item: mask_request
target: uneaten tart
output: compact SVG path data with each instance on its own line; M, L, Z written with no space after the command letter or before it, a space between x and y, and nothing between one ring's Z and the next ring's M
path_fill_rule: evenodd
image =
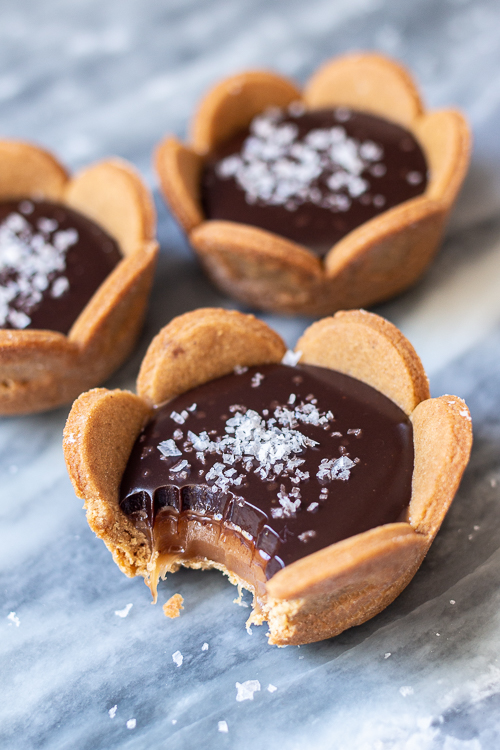
M155 239L155 213L151 196L135 170L125 161L114 159L99 162L70 177L62 165L47 151L28 143L0 140L0 194L2 261L0 292L2 324L0 331L0 415L32 413L52 408L72 400L81 392L104 381L128 356L141 329L154 271L158 249ZM46 306L37 312L33 306L38 299ZM74 245L81 255L69 260ZM95 258L86 257L95 249Z
M453 499L469 457L472 437L470 417L465 403L455 396L429 397L427 377L411 345L394 326L378 316L362 311L342 312L313 324L298 341L296 355L286 354L281 338L254 316L208 308L174 318L152 341L139 372L136 394L118 390L95 389L81 395L73 406L64 431L64 453L76 494L85 500L89 525L106 544L123 573L143 576L155 597L158 578L180 567L217 568L254 594L252 623L269 622L270 643L279 645L308 643L331 637L374 616L394 600L416 573Z
M467 125L461 113L453 110L426 111L409 73L397 63L377 53L350 54L329 61L314 74L302 93L290 80L266 71L245 72L223 80L206 94L192 122L190 143L184 145L173 137L166 137L157 148L155 162L163 194L211 279L226 293L257 308L279 312L324 315L345 308L368 306L399 293L415 282L431 261L439 245L449 212L465 175L469 159L470 139ZM375 120L376 127L404 128L421 148L427 164L427 175L411 170L406 176L426 189L395 206L376 187L387 170L374 139L347 138L343 128L352 111L361 119ZM221 150L230 156L224 162L224 179L240 170L227 148L250 125L260 139L255 160L255 136L247 150L246 172L240 181L248 192L241 192L233 221L210 218L203 189L207 170ZM332 230L330 248L322 258L312 251L300 224L322 221L327 214L345 230ZM340 144L320 143L329 135L341 140L340 169L322 179L321 189L333 178L334 194L319 191L313 166ZM307 118L324 115L334 127L302 137L288 149L282 149L287 127L298 128L304 112ZM269 163L274 160L275 173L290 178L285 193L279 191L280 181L269 186ZM344 223L346 205L356 204L362 224ZM225 198L234 202L238 189L235 182L221 183ZM273 126L277 108L289 118L284 131ZM267 216L263 224L252 222L261 203ZM218 213L220 202L217 197L215 216L228 216L228 212ZM257 180L255 168L265 172L263 180ZM334 201L330 208L317 209L325 201ZM272 217L277 208L281 211L279 221ZM263 116L256 133L256 116ZM298 216L307 201L306 215ZM393 199L401 190L395 183ZM319 243L324 246L327 239L323 233ZM392 166L393 176L397 176L397 165Z

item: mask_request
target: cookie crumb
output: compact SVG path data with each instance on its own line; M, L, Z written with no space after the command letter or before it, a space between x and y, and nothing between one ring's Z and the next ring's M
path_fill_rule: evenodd
M163 611L166 617L172 619L176 618L180 616L180 610L184 610L183 603L183 598L180 594L176 593L163 605Z
M173 662L177 665L175 666L179 667L182 665L183 661L183 656L179 650L177 650L172 656Z
M121 618L126 618L134 604L130 603L126 605L124 609L115 611L115 615Z
M228 733L228 726L227 722L223 720L218 722L218 731L224 733Z
M116 717L115 716L117 711L117 705L114 705L113 707L109 709L108 713L110 718L112 719Z

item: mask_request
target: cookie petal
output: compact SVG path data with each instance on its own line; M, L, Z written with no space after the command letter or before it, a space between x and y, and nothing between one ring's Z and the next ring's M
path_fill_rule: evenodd
M187 313L175 319L153 339L143 361L137 382L137 392L148 404L156 405L172 398L203 383L231 372L237 365L248 366L280 361L287 348L281 338L264 323L253 316L231 311L208 308Z
M390 604L409 582L420 565L427 550L426 540L405 523L395 523L373 529L340 542L301 559L281 570L267 584L267 591L270 597L269 610L270 643L281 645L311 642L334 636L349 627L365 622Z
M173 137L169 137L160 143L155 154L155 166L160 180L161 188L169 203L171 209L178 221L188 233L202 222L204 217L200 201L200 176L203 164L202 159L196 152L182 144Z
M472 427L469 411L464 401L456 396L445 395L438 398L426 400L419 404L411 416L414 430L415 460L409 518L411 526L419 533L426 536L429 544L436 535L457 490L464 470L468 462L472 443Z
M38 330L11 330L1 329L0 334L0 415L25 414L47 409L71 399L75 394L75 382L79 380L78 367L78 350L62 333Z
M470 158L471 142L470 131L464 118L459 112L452 110L441 110L426 114L415 122L413 126L413 132L420 141L424 149L428 162L430 180L425 195L431 199L441 202L449 209L454 201L466 174Z
M65 426L63 445L66 463L76 494L85 500L88 523L96 534L105 540L120 568L128 575L144 574L150 553L145 537L118 508L118 496L120 481L134 442L149 414L149 408L142 400L130 392L117 390L95 389L80 396L74 403Z
M340 105L382 116L408 127L423 111L422 102L411 76L402 66L380 54L369 53L346 55L328 62L317 71L308 82L303 93L304 102L309 109L316 109Z
M62 199L64 190L69 178L65 169L49 152L30 144L18 141L0 141L0 199L4 200L20 198L31 198L57 201Z
M300 99L301 93L292 82L285 78L266 71L250 71L233 76L222 81L209 91L200 104L192 123L191 132L191 142L194 149L200 154L205 154L212 150L217 144L229 138L239 130L247 126L254 116L269 107L285 107L293 101Z
M305 248L284 238L262 229L233 222L221 221L202 222L190 235L190 239L210 277L231 296L237 292L239 299L264 308L272 306L276 311L293 313L299 307L308 305L315 300L317 289L324 276L321 261Z
M104 281L75 322L67 337L80 348L81 374L86 380L80 391L104 380L119 366L130 353L142 326L154 273L158 251L158 243L145 241L130 255L121 261Z
M72 179L67 187L64 198L65 203L89 217L110 233L116 239L125 255L132 253L145 240L154 239L156 218L152 200L140 177L132 167L120 159L111 159L98 163L83 170Z
M335 316L313 323L298 341L296 350L302 352L301 362L317 365L334 369L358 379L373 387L395 402L406 414L410 415L419 402L429 397L428 380L419 357L409 342L396 327L379 316L363 311L339 311Z
M368 306L386 299L402 291L417 280L431 261L439 247L448 212L442 202L430 200L425 196L420 196L397 206L365 223L334 245L325 258L326 286L331 288L329 300L339 308L351 308L359 305Z

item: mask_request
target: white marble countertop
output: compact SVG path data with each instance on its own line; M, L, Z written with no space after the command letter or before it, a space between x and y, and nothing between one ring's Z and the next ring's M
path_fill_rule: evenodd
M459 105L471 119L476 140L472 167L439 257L419 286L377 310L401 327L420 353L430 375L433 394L456 393L469 402L476 432L472 459L455 502L421 570L399 599L378 617L331 640L299 648L268 647L264 627L245 633L246 609L234 605L235 590L216 572L181 571L160 586L160 605L153 608L143 580L124 578L102 543L91 534L64 468L60 435L70 406L42 415L0 421L0 694L0 748L7 750L95 750L159 748L282 748L360 750L492 750L500 747L500 325L500 38L500 6L496 0L415 0L410 4L391 0L147 0L84 0L68 3L63 0L4 0L0 8L0 134L35 141L55 151L72 169L113 153L131 160L155 189L150 161L153 146L167 130L184 135L187 119L202 92L220 77L248 67L270 67L303 81L328 56L351 49L378 49L398 57L412 68L430 106ZM108 385L132 388L140 360L152 336L175 315L201 305L235 306L206 282L168 211L157 198L162 252L146 327L136 353ZM266 315L265 319L293 345L309 321ZM183 595L186 608L177 620L166 621L160 606L175 591ZM262 688L251 701L236 702L236 682L258 680ZM171 658L177 650L185 657L180 667Z

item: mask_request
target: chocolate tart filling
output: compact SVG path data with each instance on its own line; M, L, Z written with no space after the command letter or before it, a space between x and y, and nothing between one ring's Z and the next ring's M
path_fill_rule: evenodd
M122 258L117 242L95 223L65 205L29 199L0 203L0 328L23 329L45 329L67 334L78 316L101 284Z
M201 182L202 205L207 218L232 221L259 227L304 245L322 257L338 241L352 230L381 213L424 192L427 185L427 165L423 151L410 131L394 123L373 115L342 108L305 111L300 105L291 105L288 111L270 110L254 118L248 128L219 145L207 160Z
M410 499L414 455L412 424L404 412L384 395L358 380L328 369L309 365L288 366L275 364L246 368L193 389L158 408L133 447L120 487L120 509L149 537L154 556L150 585L154 591L157 579L172 563L213 561L246 582L258 594L264 592L265 582L286 565L336 542L375 527L405 519Z

